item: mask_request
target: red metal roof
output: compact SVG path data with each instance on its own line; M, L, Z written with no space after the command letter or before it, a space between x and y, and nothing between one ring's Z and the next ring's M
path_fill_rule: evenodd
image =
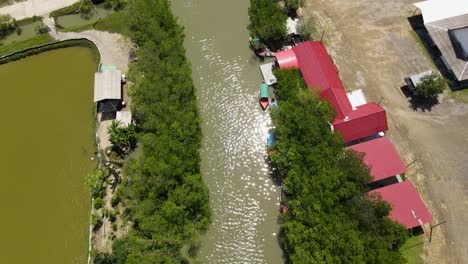
M367 104L359 106L354 110L348 113L348 119L334 119L333 124L334 130L339 131L343 134L343 138L345 143L355 140L367 137L388 130L388 126L387 121L385 110L377 104L373 102Z
M323 90L319 95L320 99L327 99L333 106L335 110L336 114L336 119L344 119L352 109L352 107L347 96L345 91L341 89L329 88L330 89Z
M364 163L370 168L370 172L374 179L376 181L400 174L405 173L406 171L406 167L393 145L391 141L386 137L382 137L365 142L348 147L347 149L351 149L357 152L361 152L365 154L363 158Z
M394 184L371 191L371 193L378 193L381 195L382 199L388 202L392 205L392 210L389 216L392 219L404 225L409 229L420 226L418 219L424 224L428 223L432 221L432 217L430 213L412 183L408 181L405 181L400 183Z
M287 50L275 53L275 56L280 67L280 69L297 68L299 67L295 52L294 53L293 49L289 49L291 50Z
M345 90L343 85L338 75L337 69L328 54L323 44L318 41L307 41L293 48L297 58L301 72L308 87L315 88L319 88L323 91L329 88L333 88Z

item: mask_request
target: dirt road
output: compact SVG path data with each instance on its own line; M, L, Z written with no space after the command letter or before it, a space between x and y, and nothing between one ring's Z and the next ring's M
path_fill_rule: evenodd
M442 96L441 103L426 111L415 111L400 90L404 77L427 70L433 67L411 35L411 28L407 19L416 10L411 4L416 1L402 0L358 0L354 1L334 0L307 0L301 13L306 18L312 16L317 20L321 29L325 29L325 43L340 71L341 76L348 90L363 89L369 101L381 101L381 105L386 109L390 127L387 134L394 143L406 164L414 162L409 168L407 176L417 187L434 217L433 224L448 221L435 229L431 244L425 239L423 258L426 263L468 263L468 199L468 105L457 103Z

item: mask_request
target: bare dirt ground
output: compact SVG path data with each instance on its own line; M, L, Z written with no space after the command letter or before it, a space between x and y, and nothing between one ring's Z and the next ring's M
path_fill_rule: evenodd
M468 172L468 105L457 103L442 96L439 104L426 111L414 110L399 88L404 84L404 77L433 68L430 61L423 53L411 34L411 28L407 19L415 10L410 0L358 0L354 1L334 0L306 0L305 6L299 13L306 18L313 16L319 24L320 29L325 29L325 44L340 70L340 74L348 90L363 89L369 101L379 102L387 111L389 126L388 135L407 164L414 162L409 168L407 176L415 184L434 217L433 225L445 221L446 223L434 229L432 244L426 238L424 243L423 260L427 263L468 263L468 202L467 198Z

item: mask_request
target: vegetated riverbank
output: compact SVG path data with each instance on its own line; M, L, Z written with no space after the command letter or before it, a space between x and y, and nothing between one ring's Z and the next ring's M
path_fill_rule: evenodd
M86 39L77 39L73 40L68 40L50 43L38 46L27 47L20 51L12 53L0 58L0 65L6 63L24 58L44 52L52 50L64 48L77 46L78 47L85 47L90 49L92 53L94 61L99 65L100 59L100 54L95 45L90 41Z
M284 204L288 208L282 219L281 243L289 260L293 263L315 263L319 262L340 263L404 263L405 259L398 250L408 237L408 232L405 227L388 218L392 206L378 197L369 195L368 185L372 180L368 168L362 161L362 156L343 148L344 144L339 134L330 130L329 121L334 119L335 112L328 102L322 101L307 88L298 70L279 70L275 72L278 81L278 89L280 108L272 111L272 119L276 128L275 135L276 141L271 149L271 161L284 178L285 188Z
M118 190L121 203L125 209L124 216L131 224L131 230L121 238L113 242L111 254L96 252L94 263L174 263L187 262L195 255L199 233L208 227L210 216L208 191L203 182L199 167L200 160L198 151L201 138L200 123L189 64L186 59L183 44L183 29L176 23L176 19L171 12L168 0L138 0L127 10L132 13L127 17L132 41L138 46L137 55L138 59L130 68L129 79L132 83L130 94L132 101L132 111L138 128L139 154L129 159L124 166L123 181Z

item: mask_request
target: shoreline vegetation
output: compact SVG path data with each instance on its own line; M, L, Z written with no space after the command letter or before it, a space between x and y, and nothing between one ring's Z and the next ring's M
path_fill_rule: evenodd
M185 56L183 28L179 26L170 9L170 2L166 0L140 0L129 4L123 15L105 24L109 29L128 36L137 47L137 61L130 65L128 80L130 84L129 93L132 101L131 108L135 120L138 144L136 149L125 161L123 168L116 168L123 171L122 179L110 179L111 183L120 181L111 199L112 207L117 206L119 211L117 219L121 219L124 231L118 236L113 238L112 249L106 252L92 251L93 262L97 264L112 263L188 263L196 259L196 255L199 244L198 239L201 233L205 231L210 221L209 196L201 175L199 151L201 140L200 118L198 112L190 66ZM98 171L98 187L104 186L111 173ZM105 208L105 202L99 195L95 197L94 208ZM100 215L93 217L92 224L99 229L102 222L97 218L110 213L103 211Z
M278 81L278 91L281 108L271 110L272 119L276 128L275 133L276 140L272 147L270 156L273 166L277 168L284 179L285 186L284 205L289 209L282 216L280 243L290 263L405 263L405 259L399 250L408 237L408 232L404 226L391 220L388 216L392 207L378 196L368 194L368 185L372 180L369 169L362 161L363 156L343 148L344 144L340 134L331 132L328 122L334 119L334 110L328 102L322 101L306 87L299 70L278 70L274 73Z

